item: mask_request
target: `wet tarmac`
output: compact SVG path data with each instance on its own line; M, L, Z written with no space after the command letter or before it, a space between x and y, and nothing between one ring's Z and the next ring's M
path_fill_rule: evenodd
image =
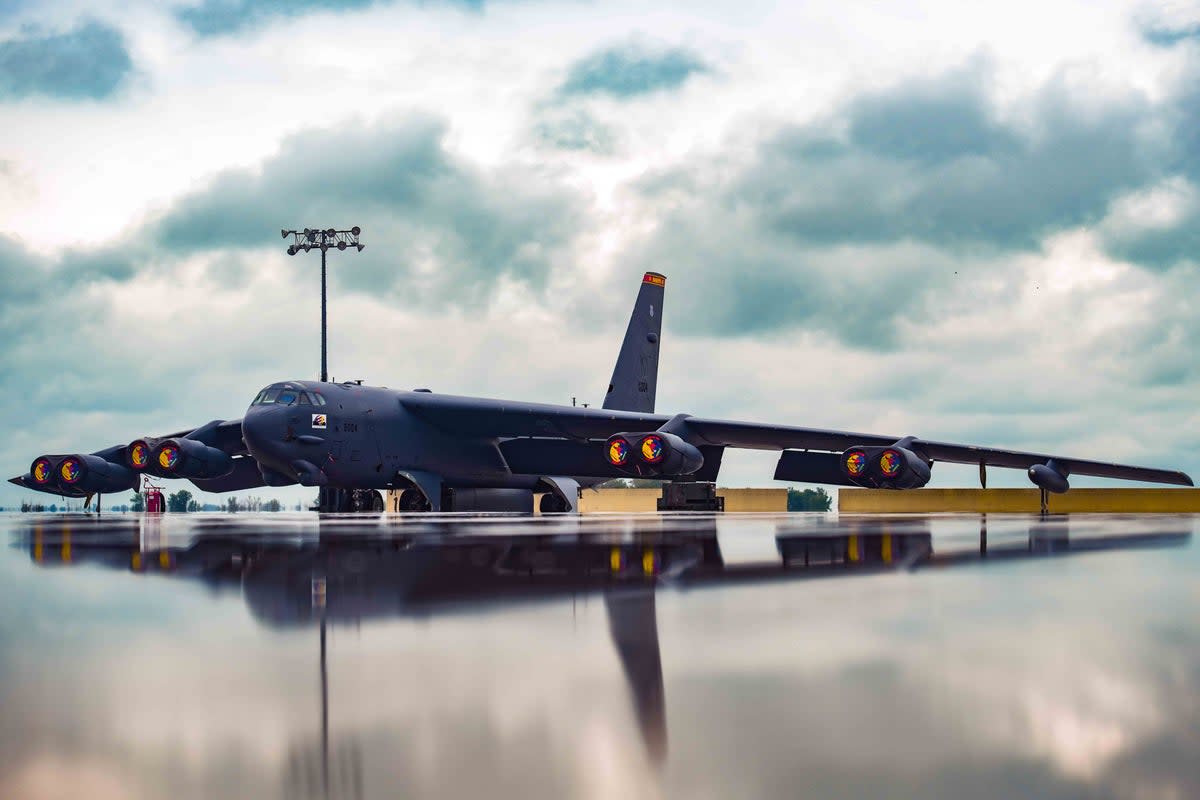
M1015 516L659 515L548 517L237 515L6 515L0 556L0 798L233 797L593 797L1200 798L1200 557L1191 516Z

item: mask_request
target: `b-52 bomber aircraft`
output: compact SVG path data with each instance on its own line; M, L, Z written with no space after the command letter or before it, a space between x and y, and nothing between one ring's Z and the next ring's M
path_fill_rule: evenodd
M935 461L979 465L982 483L988 466L1026 470L1032 483L1047 492L1067 492L1071 474L1190 486L1193 481L1183 472L935 441L916 437L847 432L654 413L666 277L649 271L645 274L601 409L436 394L426 389L400 391L364 385L296 380L271 384L256 395L242 419L214 422L162 436L140 438L91 453L38 456L27 474L9 480L27 488L76 498L135 489L141 475L187 479L204 492L226 492L295 484L320 488L319 511L384 510L380 489L399 489L401 511L490 510L531 511L535 493L542 493L541 511L575 512L580 490L614 478L637 476L673 481L715 482L726 447L782 451L774 475L775 480L903 490L925 486Z

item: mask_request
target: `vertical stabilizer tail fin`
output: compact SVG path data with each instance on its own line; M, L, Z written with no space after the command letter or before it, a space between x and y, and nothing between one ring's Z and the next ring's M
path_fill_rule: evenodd
M659 358L663 304L665 292L665 275L647 271L644 276L603 404L604 409L650 413L654 411Z

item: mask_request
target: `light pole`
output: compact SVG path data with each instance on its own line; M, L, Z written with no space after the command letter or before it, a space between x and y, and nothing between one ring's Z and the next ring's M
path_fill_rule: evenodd
M301 251L307 252L315 248L321 251L321 367L320 378L321 382L328 382L327 359L327 305L326 294L327 280L326 253L332 247L342 251L352 247L361 253L365 246L358 241L361 230L357 225L348 230L325 229L281 230L282 238L294 237L294 241L287 249L287 253L294 256Z

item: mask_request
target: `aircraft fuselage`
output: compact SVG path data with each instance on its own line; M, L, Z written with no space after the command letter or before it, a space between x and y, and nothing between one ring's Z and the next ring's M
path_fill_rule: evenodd
M401 403L408 392L355 384L290 381L285 385L324 399L325 405L282 404L278 402L250 405L242 422L242 433L248 451L260 465L290 483L319 485L326 481L329 485L347 488L384 489L394 487L398 473L417 471L438 475L447 486L534 489L540 476L512 475L497 447L497 441L450 434L418 417Z

